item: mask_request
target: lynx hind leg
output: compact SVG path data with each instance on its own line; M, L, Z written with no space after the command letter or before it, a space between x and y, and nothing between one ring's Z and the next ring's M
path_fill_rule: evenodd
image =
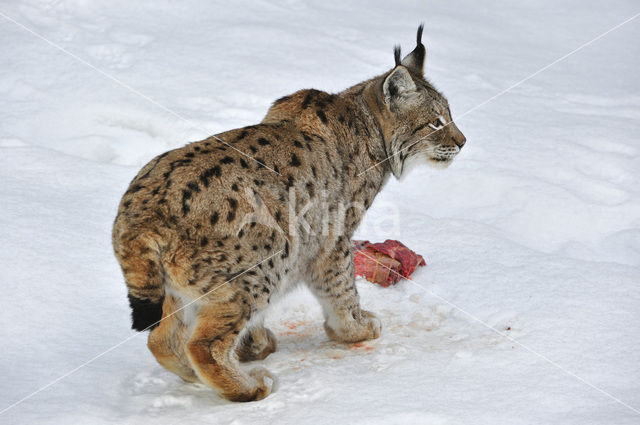
M228 299L224 302L214 302L202 306L196 319L197 321L186 347L186 351L195 372L202 382L216 390L225 398L232 401L252 401L264 399L271 391L274 381L269 372L262 368L255 368L247 373L241 369L235 353L239 335L249 316L249 308L240 302L233 302Z
M276 351L277 343L275 336L272 331L263 326L259 326L248 330L240 339L236 352L240 361L245 362L264 359L270 354Z
M157 327L150 332L148 340L148 347L158 362L167 370L178 375L184 380L188 382L198 382L198 378L191 367L184 349L187 338L188 329L180 320L178 316L174 313L178 307L176 299L171 296L167 296L164 301L162 319Z

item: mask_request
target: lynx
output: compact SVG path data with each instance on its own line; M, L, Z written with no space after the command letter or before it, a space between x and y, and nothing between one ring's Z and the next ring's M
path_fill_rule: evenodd
M231 401L261 400L272 391L273 378L265 368L257 367L245 372L239 362L262 359L277 349L275 335L263 325L266 308L301 283L305 283L323 306L325 331L332 340L351 343L380 337L381 320L361 307L356 287L350 239L366 211L391 174L400 179L414 162L448 166L464 144L465 138L452 121L447 100L423 77L426 51L419 26L416 48L402 60L399 47L395 47L395 66L390 71L333 95L317 90L302 90L275 101L262 123L222 133L159 155L141 169L123 196L113 228L113 247L126 281L134 330L149 330L148 347L161 365L187 381L204 383Z

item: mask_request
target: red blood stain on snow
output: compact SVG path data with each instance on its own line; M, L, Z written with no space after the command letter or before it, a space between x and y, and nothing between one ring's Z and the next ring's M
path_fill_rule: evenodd
M284 327L290 329L280 332L280 336L304 336L308 335L308 329L302 330L298 328L307 326L307 322L303 321L286 321L281 323Z
M283 325L288 328L293 330L301 326L306 326L308 322L304 321L285 321L287 322L283 322Z
M350 345L350 349L355 350L361 350L370 351L374 349L374 347L366 345L365 344L364 342L359 342Z

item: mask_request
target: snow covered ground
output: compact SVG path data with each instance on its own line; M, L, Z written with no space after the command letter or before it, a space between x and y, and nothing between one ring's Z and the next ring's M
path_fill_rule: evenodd
M640 81L640 18L632 20L499 97L465 115L472 108L640 12L635 1L435 2L342 1L321 3L266 0L252 2L24 0L0 4L0 264L0 377L0 410L0 424L270 423L435 424L640 424ZM268 317L268 324L279 337L279 350L263 362L280 379L277 391L261 402L229 404L203 386L185 383L156 364L145 343L146 335L131 332L123 280L110 246L110 229L120 196L141 165L158 153L224 130L259 122L272 100L306 86L334 92L391 68L395 42L411 50L418 22L425 21L428 77L446 94L468 142L456 162L446 171L419 169L402 182L390 182L371 209L358 236L371 240L398 239L425 256L428 264L409 280L387 289L358 281L363 305L383 318L383 334L378 340L347 346L330 342L324 334L319 306L304 290L283 301ZM18 404L13 404L71 371L72 373Z

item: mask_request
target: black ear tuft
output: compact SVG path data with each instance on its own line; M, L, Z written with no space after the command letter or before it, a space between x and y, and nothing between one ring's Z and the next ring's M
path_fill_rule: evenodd
M422 37L424 26L422 23L418 28L416 40L417 43L416 48L403 59L402 58L401 64L414 71L423 76L424 70L424 65L426 53L425 47L422 43Z
M394 46L394 52L395 66L397 66L401 64L401 48L399 45L395 45L397 46Z
M424 23L421 23L418 29L417 34L417 40L416 44L419 45L423 44L422 43L421 38L422 40L422 35L424 27Z

